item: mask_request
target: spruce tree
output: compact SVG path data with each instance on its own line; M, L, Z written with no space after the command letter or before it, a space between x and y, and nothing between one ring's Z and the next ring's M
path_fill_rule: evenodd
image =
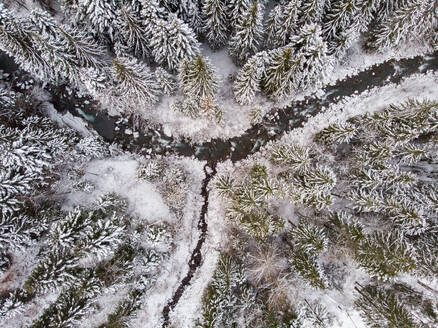
M18 65L35 76L44 79L49 77L52 75L50 66L42 55L35 42L35 35L23 22L23 21L14 16L11 12L4 7L4 4L0 4L0 48L9 55L14 58Z
M369 285L359 288L355 286L355 290L359 293L359 297L354 303L356 307L361 311L361 315L370 328L390 328L394 327L407 328L412 328L417 327L410 312L396 296L394 293L381 287L374 285Z
M112 41L116 33L114 24L117 20L117 10L118 8L116 0L78 0L78 18L83 21L89 23L98 36L107 35Z
M121 57L113 60L112 74L115 82L115 87L116 97L122 97L124 102L128 104L143 104L150 106L157 102L159 98L160 90L153 73L151 72L147 66L139 62L133 58Z
M297 63L302 67L299 74L300 80L299 84L302 89L307 90L305 89L321 86L331 68L332 62L332 58L328 56L326 43L322 39L320 27L316 24L309 24L311 25L306 25L301 28L299 34L291 39L296 51L296 56L300 62Z
M369 274L380 279L385 280L397 277L401 273L413 271L416 266L412 247L400 233L396 232L375 232L375 233L365 238L360 244L355 258L361 267L365 269Z
M169 21L159 20L151 40L152 53L155 59L159 64L163 64L173 71L177 69L183 60L190 60L199 54L199 44L193 31L184 23L174 15L169 15Z
M155 71L155 75L159 85L163 93L167 95L172 95L176 90L176 82L174 76L173 76L164 69L160 67L158 67Z
M266 37L268 45L269 45L275 48L283 46L289 43L291 36L295 34L297 26L298 20L299 8L301 4L301 0L293 0L281 5L277 5L272 11L268 20L267 25L267 35Z
M417 0L410 2L394 12L389 18L381 23L374 32L368 43L369 47L381 49L397 46L401 43L409 39L418 38L424 38L434 34L434 32L438 26L438 20L436 16L436 12L438 9L438 5L436 1L432 0Z
M299 20L301 25L314 23L317 24L321 24L326 3L329 0L302 0L301 3Z
M248 60L241 70L239 71L234 83L233 89L235 98L238 103L242 105L247 105L252 103L256 94L256 93L260 91L260 85L262 77L263 76L265 67L264 67L267 56L267 52L259 52Z
M226 44L228 37L229 29L229 18L226 11L226 1L222 0L206 0L203 4L202 10L204 21L204 32L207 38L210 45L214 48L219 48Z
M285 46L268 52L268 59L265 65L265 74L262 82L263 90L270 96L275 99L282 99L292 94L292 93L299 85L301 77L301 65L297 61L293 48L290 46Z
M198 56L191 60L184 60L181 65L179 73L179 80L180 88L186 97L191 98L198 99L206 97L214 97L216 93L218 85L218 79L214 68L208 59L201 56Z
M234 57L239 64L243 64L246 60L257 52L263 37L263 21L264 5L257 0L255 0L251 6L240 14L237 20L234 33L229 43L229 51L231 56Z
M137 14L132 5L130 6L122 6L118 12L118 16L117 25L124 42L133 52L136 56L146 58L150 53L148 36L144 25L141 18Z

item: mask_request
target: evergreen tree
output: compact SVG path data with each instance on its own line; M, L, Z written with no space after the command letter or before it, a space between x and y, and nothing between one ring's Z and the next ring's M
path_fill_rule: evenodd
M295 55L293 48L290 46L285 46L268 52L268 59L265 65L265 75L262 81L263 90L274 99L282 99L292 94L293 91L298 87L300 79L301 67L297 61Z
M355 257L361 267L362 267L371 275L384 280L390 279L398 276L400 273L413 271L416 266L412 247L401 234L394 232L385 233L381 232L375 232L375 233L365 238L359 245L356 257Z
M237 22L239 18L245 11L249 9L252 3L251 0L228 0L227 3L227 14L230 20L231 26L235 29Z
M115 91L117 96L121 96L127 104L145 104L148 106L152 105L157 102L159 98L160 90L153 74L146 65L139 62L133 58L122 57L114 59L113 64L112 72L115 83Z
M404 305L392 292L381 287L373 285L368 285L361 288L355 287L355 290L360 294L359 298L355 301L355 306L361 311L361 315L369 326L373 328L390 328L394 327L407 328L413 328L417 326L413 320L412 315L408 309Z
M332 60L328 55L326 45L322 38L319 25L313 24L306 25L300 29L300 31L296 36L292 38L292 43L296 50L296 57L298 57L298 63L301 67L301 72L299 73L300 81L300 87L306 89L321 86L331 68Z
M141 19L137 14L132 5L130 6L122 6L118 12L118 16L117 25L124 42L133 52L137 56L145 58L150 54L149 41L146 29Z
M176 82L174 77L164 69L160 67L158 67L155 71L155 75L159 85L163 93L167 95L172 95L176 90Z
M368 42L368 46L375 48L382 49L393 46L396 46L412 37L419 38L429 37L429 35L433 35L438 25L437 13L438 5L436 1L432 0L416 0L410 2L394 12L389 18L381 23L373 34L372 38Z
M214 68L208 59L201 56L198 56L191 60L184 60L181 65L179 73L179 80L180 88L186 97L195 99L207 97L213 97L216 93L218 85L218 80Z
M214 48L219 48L226 44L228 38L229 28L229 18L226 11L226 1L222 0L206 0L203 4L202 12L204 19L204 32L207 38L210 45Z
M114 24L117 20L117 8L118 8L116 0L78 0L78 15L80 20L88 22L91 26L98 36L104 35L108 35L111 40L113 40L116 33Z
M159 5L159 0L142 0L141 20L144 27L145 37L147 40L151 40L152 36L155 34L155 30L157 25L160 20L167 20L168 13Z
M33 75L43 79L51 75L51 69L45 58L42 56L41 52L37 47L35 43L35 36L33 32L19 19L13 15L9 10L5 9L4 4L0 4L0 48L15 59L15 60L24 70L28 71Z
M299 8L301 4L301 0L293 0L289 1L282 5L277 5L272 11L267 22L267 35L266 37L268 45L275 47L273 48L284 46L289 43L291 36L295 34L297 28Z
M300 11L300 22L302 25L314 23L317 24L321 24L323 16L324 10L327 0L302 0Z
M250 57L256 53L259 48L263 35L263 19L264 5L257 0L255 0L252 5L239 16L237 21L234 33L229 43L229 47L230 55L236 59L238 63L242 64Z
M199 54L199 44L192 30L184 23L174 15L169 15L169 21L159 20L151 40L152 53L156 61L161 64L165 64L170 70L176 70L183 60L190 60Z
M267 56L266 52L259 52L248 60L247 62L239 72L236 78L233 86L235 98L238 103L242 105L247 105L252 103L256 94L256 93L260 91L260 85L262 77L264 73L264 66Z
M202 17L202 13L200 9L199 2L198 0L181 0L178 4L177 14L179 18L185 22L196 34L201 34L204 30L204 24Z
M358 133L357 129L353 124L347 123L342 122L340 123L335 123L322 130L317 134L316 139L323 142L327 144L349 143L351 140Z

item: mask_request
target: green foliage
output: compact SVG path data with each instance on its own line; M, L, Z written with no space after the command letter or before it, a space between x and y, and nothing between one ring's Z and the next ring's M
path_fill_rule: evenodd
M397 232L376 232L363 239L359 245L355 258L361 267L365 269L370 275L380 279L385 280L397 277L399 274L413 271L416 267L413 248L401 234Z
M215 272L213 276L212 281L205 291L202 301L202 315L196 326L201 328L224 327L232 327L238 324L240 315L245 313L247 321L250 315L251 309L256 301L255 290L248 285L242 265L226 253L221 255Z
M214 68L208 59L201 56L198 56L191 60L184 60L180 66L179 79L180 88L186 97L197 99L208 97L214 97L217 90L218 83Z
M316 136L316 140L328 144L349 143L356 134L357 130L355 126L349 123L334 123L320 131Z
M257 52L263 37L263 28L262 24L263 20L264 5L261 1L255 0L249 7L244 9L237 19L234 33L229 42L229 51L231 56L235 58L238 63L243 64L246 60Z
M391 291L382 288L374 285L368 285L362 288L355 287L356 291L360 294L359 298L355 301L355 306L361 311L361 315L369 326L375 328L390 328L395 327L412 328L417 327L412 317L412 315L400 301L396 297Z

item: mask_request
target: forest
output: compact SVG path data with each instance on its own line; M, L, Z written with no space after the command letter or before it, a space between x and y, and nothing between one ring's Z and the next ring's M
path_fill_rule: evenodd
M1 0L0 11L0 328L138 328L142 327L221 328L425 328L438 326L438 1L431 0ZM100 120L113 123L102 131ZM382 70L389 78L376 80Z

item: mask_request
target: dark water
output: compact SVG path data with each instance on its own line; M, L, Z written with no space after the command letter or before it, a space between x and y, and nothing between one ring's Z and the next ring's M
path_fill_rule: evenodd
M389 83L399 83L402 79L417 73L424 73L438 70L438 51L426 56L419 56L407 59L392 60L373 66L368 69L357 74L339 81L335 85L324 88L322 97L310 96L301 101L292 102L289 106L282 108L275 108L263 118L262 122L251 127L241 135L225 140L219 138L200 144L192 144L186 139L179 140L165 135L161 129L149 129L134 140L131 136L127 136L123 133L114 131L114 119L100 113L92 124L95 130L101 135L110 140L121 144L128 149L139 152L147 150L152 154L163 154L172 153L187 156L193 156L198 159L210 162L219 162L229 158L233 161L238 161L245 158L249 155L255 153L270 140L278 139L285 133L303 125L309 117L317 114L325 107L338 102L345 97L360 94L368 89L384 86ZM131 121L126 126L122 125L120 131L133 125Z
M424 73L438 70L438 51L426 56L419 56L407 59L392 60L373 66L368 69L357 74L339 81L335 85L324 87L322 96L318 97L312 95L301 101L294 101L289 106L282 108L275 108L263 118L262 122L253 126L240 135L226 140L218 138L201 144L194 144L187 139L177 139L166 135L160 127L148 128L135 139L131 135L127 135L123 132L134 125L131 118L125 123L115 124L119 117L112 117L97 110L98 106L92 99L80 97L74 94L68 94L64 86L49 89L52 95L52 101L56 109L60 111L70 111L73 115L85 118L96 131L107 140L116 142L129 150L147 154L176 154L184 156L190 156L213 163L229 159L233 161L238 161L256 152L269 141L280 138L283 134L303 125L309 117L318 114L323 108L336 103L345 97L360 94L368 89L384 86L389 83L399 83L403 78L408 77L416 73ZM0 57L0 69L7 71L13 71L16 67L15 63L3 53ZM84 105L86 99L88 104Z

